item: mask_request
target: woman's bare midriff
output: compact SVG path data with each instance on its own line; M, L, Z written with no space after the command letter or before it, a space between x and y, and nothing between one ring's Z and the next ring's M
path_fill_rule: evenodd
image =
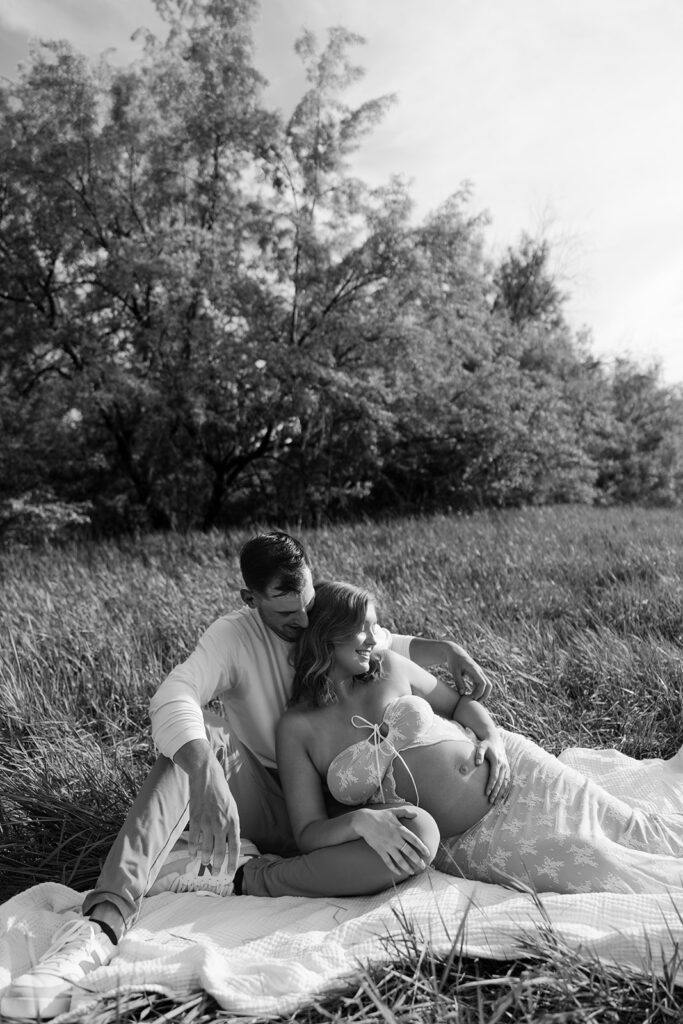
M467 740L442 740L435 744L404 749L401 754L414 779L415 786L399 757L394 759L393 768L397 794L408 802L416 803L415 787L419 795L419 806L428 811L435 819L443 838L460 834L470 828L486 814L491 805L484 792L489 772L488 762L474 766L475 745Z

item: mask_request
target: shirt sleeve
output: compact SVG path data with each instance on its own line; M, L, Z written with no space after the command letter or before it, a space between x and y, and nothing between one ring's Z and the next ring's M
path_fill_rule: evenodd
M410 657L409 651L411 642L413 638L412 635L395 634L383 627L378 627L377 634L377 646L383 650L391 650L407 658Z
M213 698L231 688L235 680L235 652L238 641L231 624L224 619L219 619L210 626L202 636L192 654L181 664L172 670L151 699L150 710L153 738L158 750L171 759L184 744L193 740L206 738L202 708Z

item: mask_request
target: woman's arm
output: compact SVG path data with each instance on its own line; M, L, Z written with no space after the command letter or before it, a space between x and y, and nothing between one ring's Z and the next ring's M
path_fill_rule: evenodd
M455 721L472 731L479 740L485 740L498 735L498 729L489 712L477 701L466 694L458 697L457 703L450 717Z
M388 651L383 656L383 678L391 683L400 683L410 688L412 692L424 698L432 707L435 712L445 718L451 718L458 704L460 697L457 691L445 682L407 658L392 651Z
M418 837L401 823L401 819L415 817L414 809L406 805L377 810L360 807L330 819L326 811L322 782L310 755L309 743L311 728L305 714L290 710L281 718L276 731L277 763L294 837L302 852L309 852L321 847L338 845L363 838L379 855L392 872L398 874L423 868L430 858L430 851Z
M346 814L330 820L327 815L321 778L311 758L309 749L310 725L305 714L290 710L281 717L276 730L276 759L294 837L300 849L305 853L323 846L335 845L359 838L352 826L353 814Z
M505 793L510 781L510 768L501 735L492 717L484 707L467 695L463 695L459 699L451 718L472 731L479 741L475 755L475 764L481 764L485 758L489 763L489 775L485 792L492 804Z
M475 765L479 765L486 759L489 763L489 772L485 792L491 803L495 802L506 792L510 779L510 770L504 745L499 731L493 719L486 709L469 695L459 695L455 689L413 663L389 651L384 657L385 676L390 679L401 677L408 682L412 691L427 700L436 712L443 717L450 718L472 731L478 740L475 756Z

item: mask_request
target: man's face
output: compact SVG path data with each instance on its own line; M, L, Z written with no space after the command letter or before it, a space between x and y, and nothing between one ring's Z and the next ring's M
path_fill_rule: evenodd
M303 629L308 626L308 613L313 606L315 595L311 573L308 567L304 567L301 591L283 594L276 586L268 587L265 592L251 592L252 604L259 612L263 621L277 636L288 641L295 641Z

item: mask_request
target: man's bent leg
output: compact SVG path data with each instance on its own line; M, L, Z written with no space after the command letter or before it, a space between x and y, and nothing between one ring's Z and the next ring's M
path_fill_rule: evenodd
M156 762L135 801L107 857L96 888L86 898L83 905L84 918L67 922L54 937L53 945L28 972L14 980L2 997L0 1013L22 1019L48 1019L69 1008L73 987L87 987L87 975L110 960L115 952L115 943L126 928L132 924L140 908L144 894L149 889L188 820L189 788L187 773L162 756ZM292 842L281 791L275 780L229 732L225 720L216 716L205 716L209 741L224 770L244 825L265 841L270 827L276 832L276 845L281 848Z
M189 816L189 785L186 773L163 755L155 763L136 798L108 855L95 888L84 900L82 913L108 925L114 907L121 913L121 926L112 928L117 938L131 926L140 910L142 898L149 889L187 823ZM209 742L222 765L238 807L242 833L264 851L286 851L292 840L281 790L269 773L230 732L225 718L207 713L205 717Z
M289 858L262 857L247 862L242 871L241 891L243 895L266 896L292 895L314 897L323 897L368 895L382 891L411 877L413 873L405 871L398 874L391 871L377 853L362 839L334 846L322 847L309 853ZM434 819L426 812L417 807L415 818L403 819L403 824L416 834L429 848L431 861L436 854L439 842L439 832Z
M85 898L81 909L84 915L100 920L98 905L105 904L107 916L113 904L121 915L121 929L113 928L118 938L133 922L139 912L142 898L186 825L189 813L189 788L187 774L170 760L162 755L157 760L140 789L108 854L95 887Z

